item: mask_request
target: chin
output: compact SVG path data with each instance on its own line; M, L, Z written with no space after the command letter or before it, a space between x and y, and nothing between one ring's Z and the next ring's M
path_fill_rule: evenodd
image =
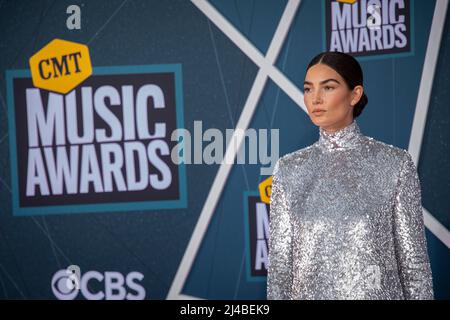
M313 124L317 126L323 126L327 124L327 123L326 119L318 118L313 116L313 117L310 118Z

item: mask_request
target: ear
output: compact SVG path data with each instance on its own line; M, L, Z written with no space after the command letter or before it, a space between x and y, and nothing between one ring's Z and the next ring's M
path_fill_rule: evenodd
M357 85L352 91L351 97L352 95L351 102L351 106L355 106L360 100L364 92L364 90L362 86L361 85Z

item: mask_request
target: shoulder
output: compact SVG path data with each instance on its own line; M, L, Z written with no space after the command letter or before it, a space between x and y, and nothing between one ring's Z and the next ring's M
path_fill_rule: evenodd
M416 190L420 189L420 181L416 165L409 151L374 139L369 137L365 137L367 147L365 151L371 154L364 155L364 159L368 159L364 163L370 167L377 177L386 177L389 185L393 186L392 190L397 189L399 185L412 185L415 191Z
M288 171L290 169L302 164L310 155L314 148L314 144L304 148L294 151L290 153L286 154L278 159L275 165L273 175L277 174L280 175L284 172Z
M364 161L368 166L372 167L374 171L391 179L395 183L397 183L405 177L418 177L417 168L411 155L408 150L397 147L383 142L370 137L365 136L366 141L364 150L362 149Z
M399 165L401 165L408 161L412 161L412 157L408 150L380 141L368 136L364 136L365 142L365 149L362 151L370 153L375 160L382 163L385 162L396 163Z

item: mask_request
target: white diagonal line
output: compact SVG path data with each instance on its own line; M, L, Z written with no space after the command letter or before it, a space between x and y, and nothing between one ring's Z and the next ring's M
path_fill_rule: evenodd
M430 214L426 208L423 208L424 220L424 222L428 229L442 242L449 248L450 248L450 235L448 229L437 220L434 216Z
M183 300L205 300L197 297L196 297L188 295L183 294L179 294L177 298Z
M261 67L265 62L265 58L257 48L246 38L228 21L223 17L221 13L214 8L208 1L202 0L191 0L192 3L209 18L209 20L215 24L223 33L243 51L256 65Z
M448 5L448 0L437 0L427 47L420 85L413 122L408 149L415 163L417 164L419 157L421 148L424 129L425 127L427 114L434 78L439 52L442 35L445 22L445 18Z
M274 111L273 109L270 121L270 128L272 128L274 122L277 109L279 105L279 98L281 89L278 86L277 91L274 106ZM290 46L292 42L292 38L294 37L290 37L287 41L288 41L286 47L286 51L284 59L282 63L281 69L284 70L285 68L289 52Z
M247 54L252 54L260 67L238 122L231 141L238 141L235 147L232 142L228 146L223 159L232 159L232 161L222 161L207 198L195 228L166 299L175 299L185 297L180 295L199 248L228 177L238 150L245 136L236 133L240 130L246 130L248 127L261 95L268 78L269 72L274 72L275 68L273 66L279 53L300 4L300 0L290 0L286 6L268 50L267 57L261 59L261 55L253 45L244 37L214 8L207 1L201 0L192 0L193 3L213 21L227 36L232 37L233 42ZM290 83L279 71L278 73Z
M97 31L91 38L87 43L87 45L90 45L91 43L98 35L108 24L121 9L125 4L128 0L124 0L115 10L112 14L107 20Z
M25 301L27 298L21 290L20 288L13 278L8 272L4 266L0 263L0 269L3 270L4 273L8 279L14 286L19 293Z
M1 138L0 139L0 145L2 143L4 139L8 136L8 133L7 133Z
M303 93L275 66L270 62L270 58L274 55L278 56L279 51L281 47L278 49L272 48L272 53L270 46L266 57L244 36L212 5L207 0L191 0L192 3L209 18L211 22L215 24L236 46L261 69L299 106L307 113L307 109L303 101ZM289 20L281 18L273 39L278 39L277 37L284 34L283 39L287 35L287 31L290 25L286 22ZM300 0L289 1L286 7L287 10L295 15L298 10L293 10L300 2Z
M212 43L215 55L222 87L223 91L224 91L225 103L228 111L228 115L230 119L231 124L234 128L235 122L231 108L228 96L228 93L225 84L225 82L222 70L219 60L219 56L217 50L213 33L211 28L211 24L209 20L208 21L208 25ZM249 189L249 185L247 172L245 168L245 166L241 166L247 189Z
M264 66L268 67L267 73L270 73L270 69L274 67L273 64L275 63L278 56L281 50L287 35L296 13L300 3L300 1L289 1L287 4L273 37L271 43L267 52L265 60L266 64Z
M448 0L438 0L436 4L430 33L426 53L418 95L414 117L410 138L408 149L417 167L421 149L424 130L426 123L427 116L434 79L439 53L446 14L448 7ZM435 218L424 207L423 209L425 226L441 241L450 249L450 231Z

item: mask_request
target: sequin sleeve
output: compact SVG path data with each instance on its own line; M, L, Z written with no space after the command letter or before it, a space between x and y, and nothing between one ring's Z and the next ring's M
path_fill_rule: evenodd
M398 265L405 299L433 299L432 277L427 250L427 244L425 234L421 198L421 192L419 179L415 165L409 153L405 151L405 158L399 175L394 206L394 232Z
M284 185L286 182L280 169L280 160L275 164L273 175L270 207L269 242L269 258L267 280L267 300L286 300L291 299L292 271L293 266L292 249L292 232L291 215L286 192Z

